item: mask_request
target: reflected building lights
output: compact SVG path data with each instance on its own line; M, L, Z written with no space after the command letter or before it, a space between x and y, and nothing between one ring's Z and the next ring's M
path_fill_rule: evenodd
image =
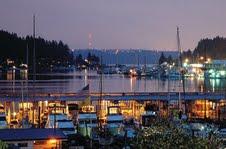
M84 77L85 86L88 85L88 73L86 68L84 71L85 74Z
M130 91L133 92L135 91L136 77L131 77L130 80Z

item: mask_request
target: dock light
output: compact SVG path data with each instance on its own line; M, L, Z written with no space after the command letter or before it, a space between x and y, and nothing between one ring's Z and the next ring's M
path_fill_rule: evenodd
M210 62L211 60L211 58L207 58L207 62Z
M225 76L226 72L223 70L221 70L220 73L221 76Z
M188 63L189 61L188 57L187 59L186 57L185 62Z
M183 67L187 67L189 65L186 63L187 62L183 63Z
M50 139L47 141L51 144L56 144L57 140L54 138Z
M15 117L16 116L16 112L13 112L13 116Z
M200 60L203 60L205 58L202 56L201 55Z
M45 106L48 106L48 101L46 100L45 102L44 100Z

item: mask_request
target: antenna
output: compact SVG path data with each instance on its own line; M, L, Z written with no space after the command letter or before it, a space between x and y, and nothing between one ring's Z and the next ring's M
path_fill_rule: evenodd
M88 36L88 48L91 49L92 49L92 33L89 33Z

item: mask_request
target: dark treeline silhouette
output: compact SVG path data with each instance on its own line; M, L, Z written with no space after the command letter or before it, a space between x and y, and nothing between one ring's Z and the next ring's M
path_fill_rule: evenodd
M94 54L92 54L89 52L86 58L83 58L81 54L78 54L75 58L75 63L78 69L79 68L85 68L87 67L93 69L97 69L95 68L99 67L100 63L100 58Z
M35 39L36 55L36 67L37 71L41 71L44 69L48 70L52 67L57 66L67 66L71 64L73 64L73 55L68 46L61 41L58 42L53 40L51 41L44 40L43 38L39 37ZM26 63L27 48L28 48L29 66L30 71L32 69L33 59L33 46L34 48L33 41L33 36L19 37L14 33L10 33L6 31L0 30L0 64L4 66L4 63L5 65L7 59L10 59L14 61L16 66L18 66L22 63Z
M159 65L163 64L165 62L169 63L167 64L172 64L176 62L176 59L173 59L171 55L168 56L168 58L165 56L163 52L162 52L160 57L159 60Z
M205 58L218 59L225 59L226 57L226 38L220 37L218 36L212 39L207 38L205 39L200 40L197 46L192 53L191 49L183 53L183 57L194 59L192 60L198 62L202 56L205 60Z

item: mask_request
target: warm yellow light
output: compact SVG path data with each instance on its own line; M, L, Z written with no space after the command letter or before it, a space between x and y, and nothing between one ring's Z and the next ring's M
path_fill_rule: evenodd
M206 60L209 62L212 60L209 58Z
M205 58L202 56L199 58L202 60Z
M16 112L13 112L13 116L16 116Z
M187 59L186 57L185 62L188 63L189 61L188 57Z
M57 140L55 139L50 139L48 142L51 144L56 144Z
M45 106L48 106L48 101L46 100L45 102L44 100Z

